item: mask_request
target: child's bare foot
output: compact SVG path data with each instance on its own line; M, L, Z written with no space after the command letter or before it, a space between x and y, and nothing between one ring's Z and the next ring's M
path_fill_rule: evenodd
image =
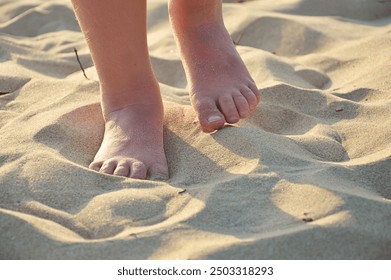
M216 0L201 1L171 0L170 7L171 22L177 37L190 87L190 97L199 119L202 129L206 132L211 132L223 127L225 123L237 123L240 119L248 117L260 101L260 93L233 44L232 40L224 26L221 16L221 2Z
M118 1L114 5L109 1L79 0L72 0L81 27L85 36L98 73L102 94L102 110L106 122L104 137L100 148L89 168L103 173L142 179L153 177L163 179L168 177L168 168L163 146L163 107L158 83L153 72L148 52L146 28L146 0Z
M260 94L256 86L234 46L230 38L224 38L224 30L219 30L209 33L212 28L210 27L206 30L196 30L195 33L186 35L185 44L190 44L195 48L189 52L183 51L183 58L190 86L190 95L193 106L197 112L200 123L204 131L209 132L222 128L225 123L236 123L241 119L249 116L251 111L255 109L260 99Z
M116 109L112 111L106 107L104 108L105 122L105 131L103 140L100 148L89 168L103 173L129 177L137 179L153 178L164 179L168 179L168 168L163 146L163 107L160 95L155 94L144 93L143 102L135 102L122 108ZM101 105L105 106L105 102Z

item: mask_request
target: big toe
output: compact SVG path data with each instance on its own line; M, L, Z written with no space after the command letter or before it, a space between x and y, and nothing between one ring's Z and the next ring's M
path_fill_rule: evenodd
M202 100L197 102L195 107L197 112L199 121L203 131L206 132L212 132L221 129L224 125L226 121L224 116L217 107L216 102L212 99L205 99L207 100Z

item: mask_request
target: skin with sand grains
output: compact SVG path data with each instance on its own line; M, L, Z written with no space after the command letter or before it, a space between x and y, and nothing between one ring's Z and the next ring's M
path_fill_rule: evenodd
M148 52L146 29L146 0L120 1L114 6L104 1L98 3L92 0L72 0L73 6L89 47L100 80L102 109L105 122L105 130L102 143L90 167L98 172L140 179L152 178L165 179L169 177L167 162L163 145L163 104L158 83L153 72ZM179 48L189 85L191 102L197 114L200 125L204 132L211 132L221 129L227 123L235 123L244 118L248 117L260 101L260 93L238 53L224 25L222 14L222 2L218 0L189 1L185 0L170 0L169 5L170 19Z

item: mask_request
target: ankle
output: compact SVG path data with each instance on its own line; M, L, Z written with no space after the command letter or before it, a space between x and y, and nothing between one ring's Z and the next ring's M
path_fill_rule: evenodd
M222 15L221 1L217 0L202 0L198 1L180 0L171 0L169 4L169 13L171 22L176 32L186 31L189 29L212 26L224 26Z
M113 90L106 88L101 88L101 104L103 115L104 117L113 112L129 106L136 105L151 105L155 106L160 107L162 106L162 102L159 85L156 79L153 79L148 81L146 80L135 83L131 83L125 87L120 89Z

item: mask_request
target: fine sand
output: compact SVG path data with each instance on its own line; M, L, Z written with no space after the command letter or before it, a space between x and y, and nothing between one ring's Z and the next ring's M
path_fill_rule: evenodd
M166 0L148 0L148 35L152 63L160 84L165 106L165 147L170 169L170 179L166 181L137 180L100 174L88 169L102 138L103 122L100 111L98 81L87 46L68 0L0 0L0 259L391 259L391 1L358 0L288 0L224 1L224 12L226 25L244 61L263 94L261 103L250 118L212 134L201 133L188 97L187 83L168 20ZM88 78L84 77L75 55L75 47Z

